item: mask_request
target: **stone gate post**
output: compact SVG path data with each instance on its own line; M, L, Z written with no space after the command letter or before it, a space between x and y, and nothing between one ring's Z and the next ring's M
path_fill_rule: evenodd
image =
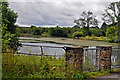
M100 71L101 69L108 70L106 69L111 69L111 60L112 50L112 46L104 45L100 45L102 46L97 46L97 48L100 48Z
M66 67L74 66L76 68L82 69L83 57L83 48L78 46L72 46L70 47L66 47L65 52L66 50ZM72 64L73 64L73 65L72 66Z

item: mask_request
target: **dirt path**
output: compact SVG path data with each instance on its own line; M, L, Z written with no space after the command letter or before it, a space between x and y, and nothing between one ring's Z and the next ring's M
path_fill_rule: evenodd
M120 80L120 72L118 73L112 73L109 75L101 76L94 79L86 79L89 80Z

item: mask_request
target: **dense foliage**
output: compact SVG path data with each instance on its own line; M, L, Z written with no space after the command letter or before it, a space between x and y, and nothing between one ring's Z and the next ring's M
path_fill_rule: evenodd
M36 34L32 34L35 33L34 29L33 29L29 27L21 27L17 28L18 33L22 34L21 35L21 36L25 36L26 33L27 35L28 36L33 35L33 36L37 34L38 32L37 32L38 30L39 32L40 33L39 36L43 36L43 38L45 33L46 36L59 37L72 37L73 33L78 32L82 32L82 36L85 36L83 32L82 28L78 28L74 27L70 28L71 27L63 28L58 27L52 28L46 28L40 27L36 28L38 27L35 28L37 31L36 31ZM93 27L92 28L88 28L90 29L89 32L91 35L93 34L98 37L103 36L105 36L105 33L102 29Z
M118 34L117 36L118 30L116 32L116 30L115 26L112 26L108 28L106 32L106 37L110 39L109 41L112 42L116 42L117 44L120 40Z
M105 33L102 29L90 28L90 32L92 37L93 35L98 37L103 36L105 36Z
M115 27L110 27L107 29L106 36L109 38L113 38L114 35L115 37Z
M44 37L52 36L52 37L72 37L72 34L77 31L81 31L81 28L75 28L74 26L73 28L67 27L67 28L54 27L54 28L53 27L52 28L36 27L34 29L30 27L19 27L17 28L17 32L21 34L21 36L33 36L34 37L39 32L40 34L37 35L37 36L43 36ZM36 29L36 31L34 29ZM37 31L37 32L36 32ZM36 33L36 34L35 33Z
M67 32L64 28L57 27L55 28L50 28L49 32L50 34L50 36L61 37L67 37L67 35L68 37Z
M13 50L15 52L20 45L19 41L18 40L18 34L16 32L16 28L17 26L15 24L16 20L18 16L17 17L17 13L16 13L8 7L8 3L6 2L2 2L0 6L2 7L2 47L3 51Z

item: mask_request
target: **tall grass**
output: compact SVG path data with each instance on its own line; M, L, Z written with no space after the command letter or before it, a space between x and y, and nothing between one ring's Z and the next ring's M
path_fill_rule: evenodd
M12 78L10 77L15 78L84 78L80 74L81 71L76 70L71 67L73 69L66 69L65 65L66 63L64 58L59 58L48 56L45 57L45 56L42 57L30 55L20 55L18 54L14 55L10 53L4 53L2 58L3 58L2 62L3 66L2 73L3 71L3 78Z
M44 56L42 57L30 55L21 55L17 54L13 55L12 53L3 53L2 56L2 78L35 78L33 79L38 78L76 78L80 80L84 80L86 78L95 78L97 76L108 74L108 72L90 72L84 71L84 72L75 67L75 65L73 64L68 65L68 67L66 67L66 63L65 58L57 58L54 56L50 57L52 56Z

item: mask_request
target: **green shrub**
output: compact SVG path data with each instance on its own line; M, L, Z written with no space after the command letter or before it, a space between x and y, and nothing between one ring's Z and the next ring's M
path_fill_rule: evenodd
M83 33L81 32L74 32L72 36L75 38L76 37L82 37L83 35Z
M95 36L95 34L90 35L93 36Z
M110 38L110 42L116 42L114 41L118 38L115 38L115 27L112 26L108 28L106 32L106 36L109 40Z
M95 37L86 36L85 38L88 40L97 40L97 38Z
M45 33L42 33L42 37L49 37L50 36L47 32L43 32Z
M83 80L84 78L83 74L75 73L74 76L74 78L76 78L80 80Z
M111 37L115 36L115 27L109 27L107 30L106 35L108 38L113 38Z
M33 35L41 35L42 33L40 28L32 28L33 32Z

